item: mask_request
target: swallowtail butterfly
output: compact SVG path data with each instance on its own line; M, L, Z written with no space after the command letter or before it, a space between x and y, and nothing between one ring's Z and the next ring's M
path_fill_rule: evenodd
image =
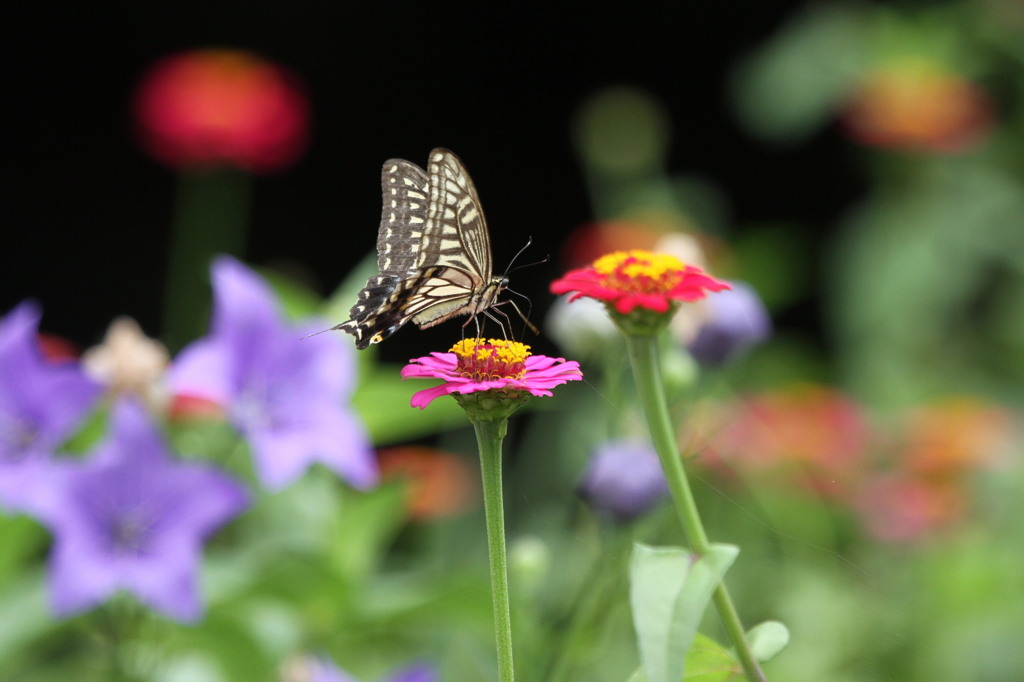
M462 162L449 150L438 148L430 153L427 173L407 160L392 159L385 162L382 172L383 207L377 243L379 275L370 278L358 295L358 302L349 310L350 319L334 327L355 336L357 348L364 349L387 338L411 319L423 330L458 315L477 316L495 304L509 282L505 276L493 276L489 235L477 192Z

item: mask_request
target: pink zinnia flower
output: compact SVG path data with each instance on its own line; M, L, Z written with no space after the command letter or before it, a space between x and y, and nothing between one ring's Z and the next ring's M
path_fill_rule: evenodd
M639 250L614 252L601 257L588 267L571 271L551 284L550 290L557 295L574 292L569 302L585 296L613 304L619 313L626 315L638 307L660 313L667 313L676 301L693 302L704 298L709 290L714 292L730 289L729 285L706 274L698 267L684 264L674 256Z
M551 396L551 388L569 381L582 379L578 362L530 354L529 346L516 342L492 339L487 340L473 338L457 342L448 353L433 353L429 356L415 359L402 369L402 378L441 378L445 383L416 393L411 400L412 406L422 409L437 397L452 394L467 394L492 390L503 397L516 398L523 392L538 396Z

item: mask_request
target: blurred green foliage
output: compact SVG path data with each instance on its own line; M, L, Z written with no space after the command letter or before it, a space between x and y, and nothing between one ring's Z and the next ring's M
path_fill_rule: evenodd
M770 342L728 368L698 371L678 339L663 342L675 416L710 538L742 548L726 577L745 624L782 621L791 635L787 649L764 666L769 679L791 682L1001 682L1024 679L1024 551L1024 464L1020 423L1024 378L1024 10L1010 0L961 1L906 8L860 3L815 4L801 11L739 65L730 86L741 125L764 141L798 145L829 127L849 138L847 162L858 162L869 190L846 214L824 254L814 252L809 235L821 225L732 225L725 190L668 169L671 116L654 97L632 87L604 91L582 107L573 133L598 220L636 223L657 233L696 233L714 272L752 282L777 317L817 299L829 326L827 345L783 327ZM196 627L177 626L149 614L125 597L69 621L55 621L46 607L45 560L50 539L25 517L0 516L0 681L137 680L205 682L278 680L282 663L302 651L323 652L359 679L370 680L414 658L436 663L447 682L494 680L493 634L484 524L479 504L442 518L412 518L406 503L416 480L391 479L368 493L355 493L319 467L279 494L258 493L252 510L219 534L207 547L203 575L208 617ZM621 345L609 342L599 356L585 359L586 382L564 386L513 420L507 444L506 501L517 674L522 680L612 682L643 679L629 603L628 566L632 543L684 546L675 516L665 506L627 527L595 517L575 496L576 481L594 447L607 438L646 433ZM855 471L833 481L864 493L843 498L806 484L816 463L782 448L754 463L716 451L752 396L770 396L803 382L832 385L858 401L869 431ZM474 468L475 447L468 424L453 400L438 400L422 411L408 407L415 386L369 350L359 353L360 381L352 402L378 446L428 439ZM866 85L881 71L909 60L979 93L988 108L971 129L935 127L951 104L880 102ZM371 255L326 302L285 276L266 271L289 317L323 316L325 327L342 319L376 262ZM244 443L221 422L197 420L170 428L175 449L251 477ZM916 415L944 399L969 396L1006 423L997 443L981 427L959 426L914 451ZM715 613L707 613L685 660L688 680L738 679ZM887 111L902 127L866 136L850 113L871 93L870 112ZM831 428L812 411L796 414L796 436L817 437ZM895 500L869 495L874 479L913 481ZM103 431L99 414L66 449L82 453ZM900 537L879 537L878 528L898 528L912 512L928 522ZM734 418L723 425L705 418L705 403ZM936 475L947 453L973 456ZM782 442L790 435L762 414L760 423Z

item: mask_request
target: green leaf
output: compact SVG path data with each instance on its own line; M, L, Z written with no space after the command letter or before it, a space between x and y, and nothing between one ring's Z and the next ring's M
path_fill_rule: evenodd
M747 638L754 656L759 662L767 662L783 651L789 643L790 633L785 625L777 621L766 621L750 629L747 634Z
M683 679L694 682L726 682L742 675L742 669L739 663L726 648L710 638L698 632L695 637L692 645L685 658L685 675ZM641 665L631 676L627 682L649 682Z
M741 666L731 653L716 641L698 632L689 651L687 652L685 662L685 680L691 680L695 682L725 682L742 674Z
M811 7L786 26L742 65L734 80L734 96L739 117L748 130L763 138L784 141L798 140L809 135L825 122L844 102L864 67L870 17L859 7L830 4Z
M318 313L322 305L320 296L315 292L305 285L276 270L265 268L258 268L259 274L265 278L272 287L278 298L285 315L292 320L301 320L312 316Z
M630 567L631 584L630 597L641 660L649 682L677 682L683 678L685 657L692 644L700 620L713 592L739 552L736 546L718 544L712 545L707 553L700 558L681 548L656 548L636 543Z
M626 682L649 682L644 672L643 666L639 666L629 678Z
M411 407L410 401L415 392L428 388L433 384L420 380L403 382L396 366L382 365L362 382L352 400L352 405L363 421L375 445L381 445L399 442L470 424L466 415L453 398L443 397L436 400L423 410Z

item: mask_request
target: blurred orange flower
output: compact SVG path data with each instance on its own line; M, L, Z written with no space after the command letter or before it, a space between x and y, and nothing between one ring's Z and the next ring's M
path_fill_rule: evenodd
M920 538L961 518L969 506L968 476L981 467L994 464L1001 453L1008 450L1014 436L1012 416L1003 408L968 397L952 397L911 411L906 421L900 449L895 453L892 471L872 477L858 494L857 507L870 534L882 540L898 542Z
M232 165L248 171L263 172L278 170L293 163L305 149L308 131L309 105L296 77L284 69L245 51L210 49L177 54L157 62L142 79L135 96L134 108L142 144L158 160L177 168Z
M805 384L752 397L723 411L710 420L722 426L697 437L696 448L710 465L723 464L751 470L775 470L829 497L846 498L861 478L872 433L860 407L840 392L826 387Z
M460 456L421 446L405 446L378 450L378 459L383 480L403 478L409 482L408 505L410 518L420 520L431 519L455 515L468 509L474 500L475 483L467 465Z
M993 107L988 95L976 85L945 69L941 65L922 60L905 59L872 70L856 89L843 117L844 127L853 139L868 145L910 150L918 149L945 152L961 151L970 147L983 137L992 125Z
M903 459L908 470L919 476L930 478L957 477L984 464L992 463L1013 437L1013 421L1011 415L1003 408L969 397L957 396L916 409L910 416L907 424Z

